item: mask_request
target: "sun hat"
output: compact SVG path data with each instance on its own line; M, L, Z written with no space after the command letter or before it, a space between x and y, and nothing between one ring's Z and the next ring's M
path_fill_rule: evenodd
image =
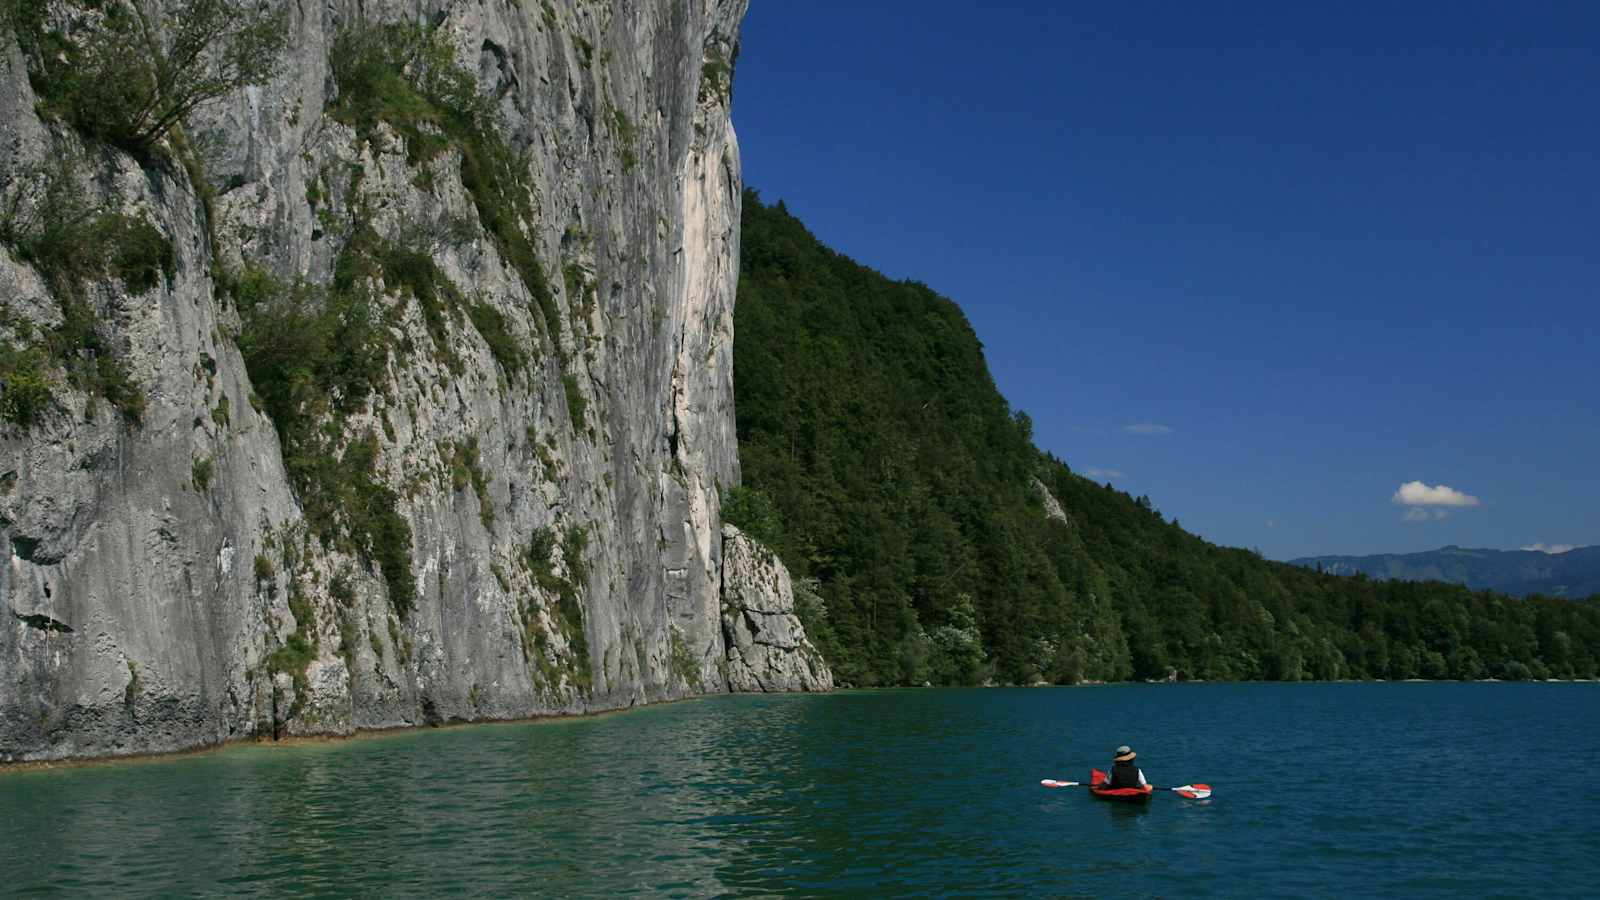
M1136 757L1136 753L1126 745L1122 745L1115 750L1114 761L1131 761Z

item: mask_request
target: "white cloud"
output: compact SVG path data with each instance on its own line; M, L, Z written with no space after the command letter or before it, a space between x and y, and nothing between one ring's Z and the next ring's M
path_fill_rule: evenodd
M1527 551L1535 551L1553 555L1565 553L1575 548L1575 545L1569 544L1557 544L1547 545L1543 543L1534 543L1534 544L1522 547L1521 549Z
M1125 477L1125 473L1120 470L1112 468L1087 468L1082 471L1085 476L1096 479L1107 478L1121 478Z
M1450 514L1450 510L1440 508L1428 509L1417 507L1408 507L1402 517L1402 521L1411 522L1422 522L1432 520L1441 520L1447 518Z
M1147 423L1124 425L1122 430L1126 433L1138 435L1163 435L1170 434L1173 430L1168 426L1159 424Z
M1473 507L1481 504L1479 498L1444 485L1431 486L1419 481L1410 481L1401 485L1391 498L1393 503L1410 507Z

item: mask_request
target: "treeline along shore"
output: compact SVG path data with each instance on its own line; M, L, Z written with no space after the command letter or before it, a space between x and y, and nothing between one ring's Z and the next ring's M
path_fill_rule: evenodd
M1390 582L1323 574L1207 542L1162 516L1151 501L1077 475L1068 463L1034 447L1029 417L998 394L974 331L956 304L919 283L892 280L822 245L780 202L772 205L745 191L735 350L737 424L744 481L725 508L725 516L775 549L796 577L798 612L841 682L859 685L1075 682L1138 679L1272 680L1594 678L1600 665L1600 599L1518 598L1436 582Z

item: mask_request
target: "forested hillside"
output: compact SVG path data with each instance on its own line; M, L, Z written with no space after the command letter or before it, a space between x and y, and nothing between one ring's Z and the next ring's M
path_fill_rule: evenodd
M1032 445L1030 420L997 392L975 334L956 304L918 283L893 281L822 246L780 203L769 207L748 190L744 196L741 274L736 310L735 381L743 487L732 492L724 515L773 546L797 577L801 618L842 681L859 685L1155 678L1260 679L1550 677L1595 676L1600 638L1600 599L1509 598L1439 583L1380 582L1321 574L1205 542L1164 519L1149 500L1095 484Z

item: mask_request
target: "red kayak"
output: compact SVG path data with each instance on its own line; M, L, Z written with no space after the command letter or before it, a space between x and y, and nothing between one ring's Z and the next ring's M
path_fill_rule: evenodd
M1105 772L1092 768L1090 791L1097 798L1110 801L1141 804L1149 802L1154 788L1148 784L1138 788L1121 788L1115 789L1103 786L1109 782L1109 778Z

